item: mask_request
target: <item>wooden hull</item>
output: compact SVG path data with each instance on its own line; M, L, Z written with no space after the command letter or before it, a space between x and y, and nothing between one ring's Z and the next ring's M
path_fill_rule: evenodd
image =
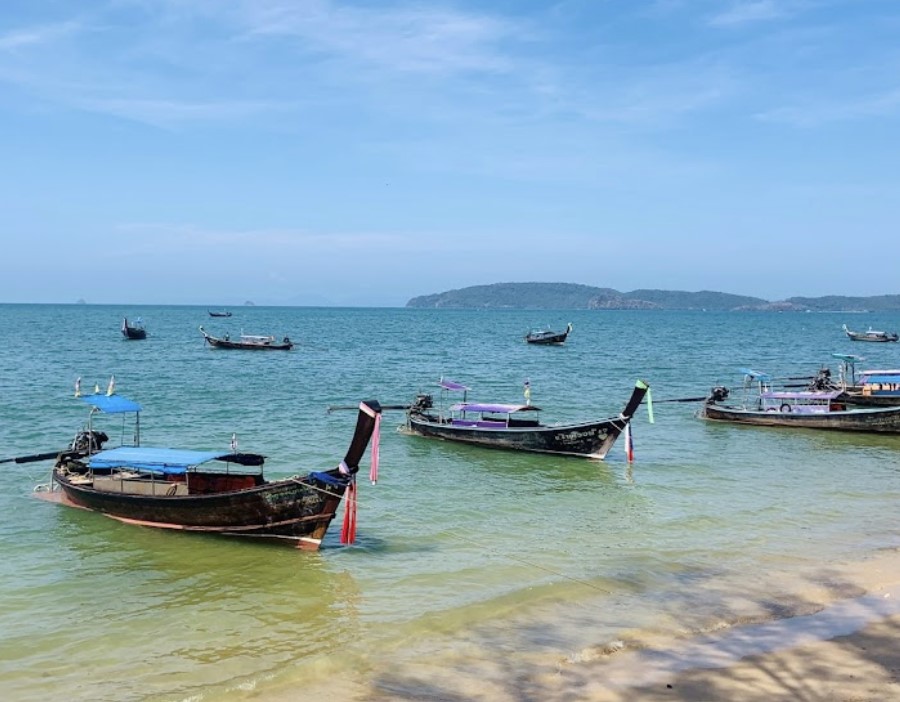
M92 480L79 476L68 476L63 468L54 470L54 482L64 493L68 503L132 524L205 533L254 537L285 541L304 549L317 549L334 516L346 488L342 485L333 485L309 477L270 482L252 488L209 494L151 494L133 494L115 491L115 484L99 490L103 482L112 483L116 481L98 476ZM202 479L204 475L200 474L190 479Z
M112 463L104 464L102 456L116 451L88 453L88 449L79 447L62 452L57 458L49 495L62 495L61 503L100 513L126 523L152 527L221 535L250 537L291 544L306 551L318 548L348 487L354 482L360 461L377 426L381 407L375 400L360 402L356 428L344 458L336 469L275 481L265 481L261 471L190 469L185 462L182 470L166 473L160 466L179 465L151 459L151 468L138 453L141 449L135 446L130 458L113 459ZM226 453L227 463L245 467L262 465L263 457L257 454ZM201 463L223 458L215 455Z
M546 345L557 344L561 344L565 342L569 332L564 332L562 333L542 335L529 334L525 339L528 344L542 344Z
M836 397L837 401L858 406L871 407L896 407L900 406L900 394L877 393L865 394L859 391L847 391Z
M292 342L283 343L281 342L275 342L266 344L252 343L243 343L239 341L233 341L209 336L205 336L206 340L213 348L244 350L290 350L294 347Z
M603 459L607 454L629 421L627 418L613 418L599 421L553 427L507 428L488 429L484 428L457 426L446 421L442 422L435 417L413 414L408 417L408 427L411 432L423 436L442 439L492 448Z
M135 327L128 324L127 319L124 319L121 330L124 337L129 340L138 340L145 339L147 335L146 330L142 327Z
M843 431L894 433L900 433L900 407L886 408L879 408L811 413L750 410L707 403L701 411L700 416L707 420L759 426L804 428Z
M410 411L407 416L407 428L412 433L431 438L436 438L490 448L596 459L604 459L630 421L646 394L649 386L639 380L621 414L617 417L567 425L549 426L531 423L527 426L512 426L492 427L466 425L422 411Z
M862 333L854 333L848 332L848 336L851 340L858 341L881 343L886 342L897 342L899 338L895 335L881 336L879 335L873 336Z

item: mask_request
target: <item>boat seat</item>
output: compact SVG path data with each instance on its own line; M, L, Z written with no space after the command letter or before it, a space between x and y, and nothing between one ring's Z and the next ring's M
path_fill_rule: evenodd
M93 484L95 490L103 492L112 492L124 494L155 496L185 496L189 494L188 488L185 483L168 482L158 480L154 481L146 480L123 479L116 477L109 478L105 477L95 477Z

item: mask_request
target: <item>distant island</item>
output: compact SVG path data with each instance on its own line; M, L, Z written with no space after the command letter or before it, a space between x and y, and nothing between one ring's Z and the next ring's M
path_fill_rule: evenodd
M779 301L769 301L759 298L709 291L690 292L643 289L627 292L570 283L533 283L501 283L473 286L434 294L415 297L407 302L406 307L415 308L500 309L673 310L742 311L802 311L873 312L900 311L900 295L886 295L867 297L829 296L814 298L794 297Z

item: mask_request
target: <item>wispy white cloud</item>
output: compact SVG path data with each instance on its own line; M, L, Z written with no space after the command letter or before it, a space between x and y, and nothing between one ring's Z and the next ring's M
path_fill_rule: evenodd
M263 37L281 37L301 43L307 50L323 52L391 70L425 73L451 73L461 71L510 71L514 64L501 45L503 41L527 39L529 32L523 23L485 13L464 12L447 7L406 5L369 7L340 4L326 0L314 0L300 4L278 0L262 0L244 3L239 17L248 36Z
M32 47L40 47L48 45L62 38L70 36L82 29L80 22L69 21L17 29L0 35L0 50L9 52Z
M814 127L826 124L855 120L900 116L900 88L876 94L853 98L845 97L835 101L823 101L812 99L803 104L775 108L758 114L757 118L765 122L786 124L798 127Z
M784 5L776 0L743 0L732 4L730 8L711 17L708 23L714 26L725 26L730 27L778 19L787 15L787 10Z

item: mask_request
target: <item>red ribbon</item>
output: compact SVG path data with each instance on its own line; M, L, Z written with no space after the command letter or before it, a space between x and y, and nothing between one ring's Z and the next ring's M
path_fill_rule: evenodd
M345 492L345 508L341 536L341 544L353 544L355 541L357 517L357 488L355 480L349 484Z

